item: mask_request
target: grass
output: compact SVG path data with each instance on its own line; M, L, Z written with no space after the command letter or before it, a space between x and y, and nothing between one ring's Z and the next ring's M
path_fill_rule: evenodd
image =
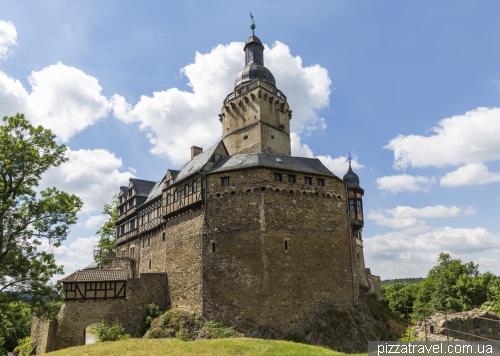
M174 339L134 339L136 338L122 341L108 342L100 342L89 345L73 347L46 354L52 356L109 356L114 355L125 356L132 355L136 356L149 355L202 355L207 356L212 355L223 356L236 355L241 356L248 355L283 356L281 355L300 356L339 356L345 354L320 347L307 345L291 342L244 338L218 339L191 341L187 342ZM360 355L368 356L366 354L359 354Z

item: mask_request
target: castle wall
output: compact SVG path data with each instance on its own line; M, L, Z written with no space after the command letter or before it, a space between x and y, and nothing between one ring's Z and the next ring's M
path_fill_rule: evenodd
M31 339L35 348L35 352L37 355L47 353L55 350L55 340L57 328L57 321L44 318L40 318L34 315L32 319L31 332Z
M68 347L82 345L84 344L84 335L85 329L88 325L102 321L109 325L118 320L125 329L125 333L130 334L135 337L139 336L139 328L144 312L144 305L154 303L162 308L166 308L166 278L164 273L147 274L143 273L139 279L127 280L126 299L103 299L79 301L65 301L56 321L55 342L52 350L57 350ZM46 335L51 335L47 331Z
M153 232L142 235L139 242L140 246L140 262L138 266L138 270L140 275L144 273L158 273L165 272L166 257L165 248L166 243L163 239L163 234L166 230L156 229Z
M313 185L274 181L274 171L262 168L208 175L208 197L203 250L204 280L204 317L220 320L250 335L257 327L272 329L281 335L301 330L304 321L315 309L334 302L352 302L356 297L358 284L352 272L348 222L345 218L346 210L345 185L338 178L317 176L325 179L325 187L316 186L316 175L306 174L313 177ZM230 176L230 186L220 186L221 176ZM304 182L303 174L293 173L297 175L297 182ZM282 172L285 181L287 172Z
M165 251L165 265L168 281L168 289L170 306L174 308L181 308L201 314L201 293L202 288L201 277L201 253L200 248L201 234L203 222L203 209L197 209L183 213L171 218L167 221Z

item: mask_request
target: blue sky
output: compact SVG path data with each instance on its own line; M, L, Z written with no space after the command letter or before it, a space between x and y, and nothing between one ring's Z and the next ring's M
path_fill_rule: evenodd
M478 262L481 270L500 274L500 230L497 220L500 203L500 40L499 3L495 1L307 1L197 2L41 1L26 3L3 1L0 5L0 115L12 115L17 111L24 112L32 122L51 128L69 148L70 163L46 174L41 186L55 186L82 196L85 203L79 222L64 245L55 252L68 273L90 262L101 206L132 176L158 181L167 170L185 164L191 144L209 146L220 138L220 124L217 118L224 96L232 91L235 74L244 67L243 43L251 33L249 11L256 17L256 34L266 45L265 64L275 75L278 87L288 96L292 110L293 154L320 158L334 173L342 176L347 168L346 157L350 150L355 155L354 166L365 192L365 252L367 265L383 279L424 276L442 250L454 257Z

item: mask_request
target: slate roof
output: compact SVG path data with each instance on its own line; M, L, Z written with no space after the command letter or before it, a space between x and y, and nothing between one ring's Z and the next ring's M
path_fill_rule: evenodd
M124 186L120 186L120 189L122 193L122 195L126 197L127 195L127 193L128 187Z
M163 184L165 180L165 175L163 178L158 181L152 189L148 196L147 200L145 201L143 205L145 205L149 203L149 202L162 195L162 192Z
M217 148L220 143L220 141L214 145L196 156L190 161L183 166L180 170L177 176L173 179L174 183L182 180L194 174L203 168L209 160ZM172 171L170 171L171 175L172 177Z
M135 191L135 195L138 196L143 196L147 197L156 183L157 182L133 178L129 179L132 183Z
M240 169L245 168L262 166L279 170L297 171L298 172L324 175L338 177L325 167L319 159L315 158L295 157L271 154L255 153L253 154L241 154L219 159L215 164L207 173L215 173ZM277 159L281 159L280 163Z
M347 187L350 189L354 189L356 188L362 190L364 193L364 190L360 187L359 182L359 178L357 174L353 171L351 167L351 163L349 161L349 168L348 172L344 175L343 180L347 183Z
M87 266L83 268L83 270L96 269L98 268L98 265L96 261L94 261L88 265Z
M128 272L126 269L122 270L110 270L92 269L87 270L79 270L64 278L60 281L64 283L79 282L91 282L114 281L122 281L127 280Z
M178 175L180 171L178 170L168 169L167 172L169 172L171 177L172 181L175 182Z

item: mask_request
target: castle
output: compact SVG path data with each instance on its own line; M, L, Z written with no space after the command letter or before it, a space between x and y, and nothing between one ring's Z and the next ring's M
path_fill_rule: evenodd
M286 95L278 89L273 75L264 65L264 45L253 33L244 46L245 66L236 77L234 90L224 98L219 118L222 128L222 141L205 150L194 145L191 149L191 160L179 170L170 169L157 182L131 178L127 187L119 187L119 214L116 229L116 254L111 268L99 268L94 265L63 278L64 304L56 321L35 320L31 334L37 340L37 354L85 343L85 326L103 320L109 324L118 319L130 334L137 336L144 304L154 303L164 308L182 308L205 318L222 322L249 336L255 335L256 330L267 330L272 337L280 337L302 330L304 322L313 311L335 303L352 303L357 301L359 283L367 285L375 291L380 288L379 278L371 275L364 265L362 232L363 222L363 190L359 185L359 179L350 166L343 180L333 174L317 159L291 156L290 125L292 114Z

